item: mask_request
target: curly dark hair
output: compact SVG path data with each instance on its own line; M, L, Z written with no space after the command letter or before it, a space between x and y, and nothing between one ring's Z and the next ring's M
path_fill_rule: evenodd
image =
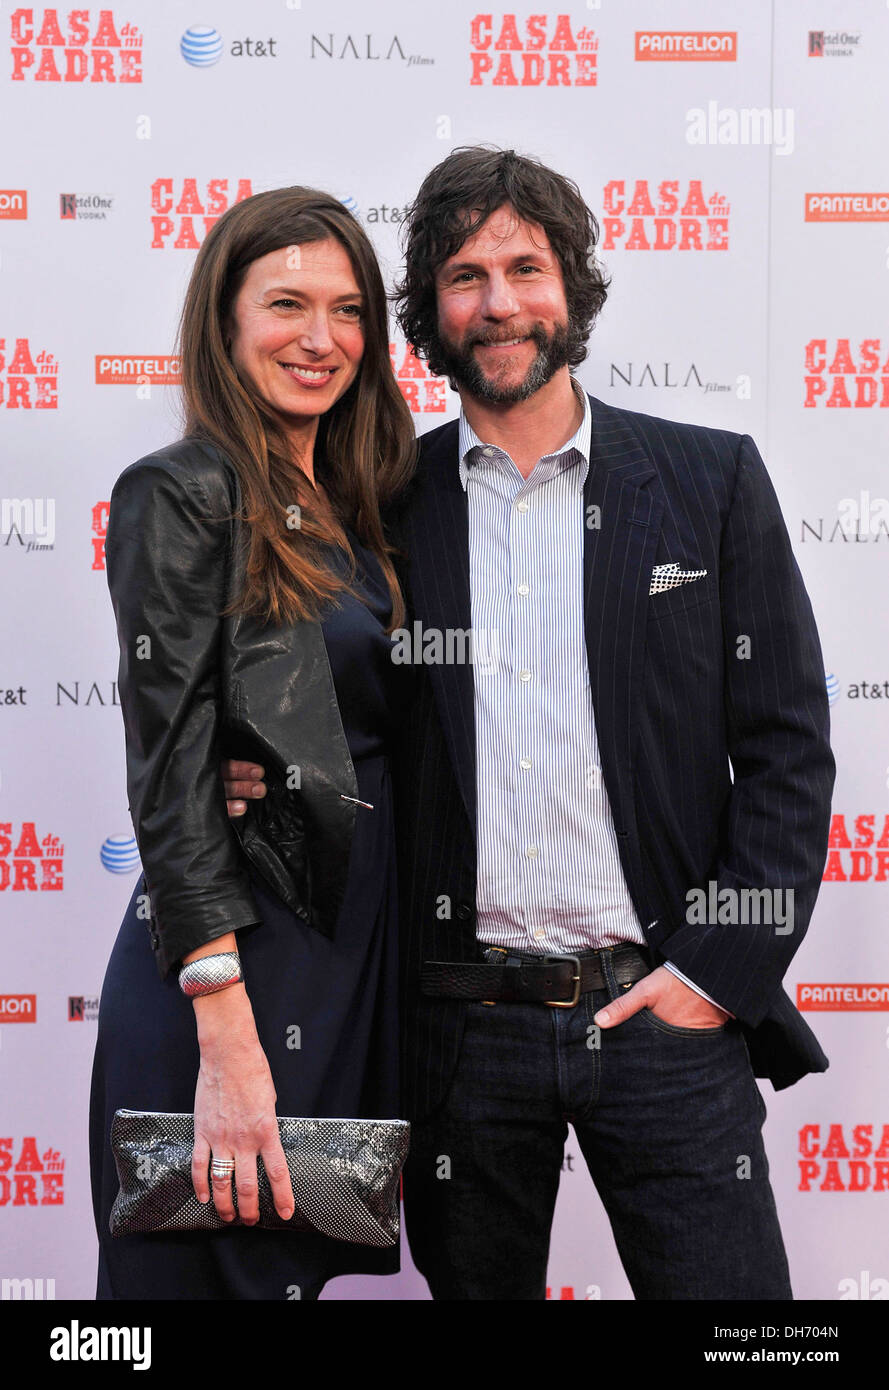
M435 277L437 270L501 206L508 203L523 220L541 225L561 266L568 311L568 366L576 367L586 358L586 345L595 320L606 299L610 279L605 279L595 253L600 226L573 181L549 168L539 160L495 147L481 145L456 148L427 175L410 207L402 231L406 270L392 297L400 330L436 375L445 375L443 362L436 361L438 340Z

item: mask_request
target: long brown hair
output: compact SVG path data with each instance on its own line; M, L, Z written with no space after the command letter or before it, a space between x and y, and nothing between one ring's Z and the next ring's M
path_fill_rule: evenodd
M183 306L178 335L186 435L207 439L232 460L239 477L248 543L243 590L226 611L256 614L276 624L318 617L322 604L348 587L356 572L354 555L343 527L348 524L379 560L392 598L391 630L404 624L405 610L380 512L405 486L415 469L416 443L410 411L398 387L389 357L386 295L375 253L362 227L337 199L322 191L296 186L259 193L230 207L211 228L196 258ZM365 302L365 344L359 371L348 389L319 420L315 451L321 462L328 507L292 458L281 424L250 383L238 375L227 350L233 303L250 264L274 250L335 237L347 252ZM321 542L338 543L348 560L348 581L325 565ZM289 528L294 514L299 518L298 530Z

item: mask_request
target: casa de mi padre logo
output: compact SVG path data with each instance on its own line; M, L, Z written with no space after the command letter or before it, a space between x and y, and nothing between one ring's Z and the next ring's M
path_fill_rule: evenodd
M501 15L479 14L473 17L470 26L470 85L501 87L592 87L597 85L598 69L598 38L594 30L583 24L575 26L568 14L532 14L525 17L510 12Z
M812 339L805 345L805 408L815 408L820 405L835 409L889 408L889 340L865 338L855 345L850 338L826 339Z
M646 251L722 251L728 249L730 204L722 193L715 191L705 196L703 180L693 178L686 181L664 179L653 185L645 178L633 182L623 179L612 179L604 185L602 197L602 252L616 249Z
M10 27L12 67L11 80L47 83L131 84L142 82L142 34L135 24L120 20L111 9L92 10L85 8L70 9L21 7L12 10Z

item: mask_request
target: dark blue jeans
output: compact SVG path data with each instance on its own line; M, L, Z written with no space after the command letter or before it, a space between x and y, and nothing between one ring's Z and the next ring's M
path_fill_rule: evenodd
M615 981L613 960L619 949L600 952L609 988L584 994L575 1009L553 1009L542 1003L468 1003L462 1048L449 1093L431 1117L414 1125L404 1181L405 1219L412 1255L436 1299L544 1299L552 1219L569 1120L574 1125L580 1147L609 1218L621 1261L637 1300L784 1300L793 1298L761 1133L766 1109L753 1075L744 1036L735 1020L707 1029L677 1028L645 1009L597 1037L592 1014L623 991Z

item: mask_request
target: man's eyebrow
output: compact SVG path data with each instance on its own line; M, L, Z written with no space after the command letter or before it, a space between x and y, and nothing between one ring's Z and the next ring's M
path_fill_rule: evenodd
M546 259L552 254L548 248L534 248L534 249L514 254L507 263L511 266L528 262L537 258ZM483 263L467 259L463 260L447 261L440 267L440 273L450 273L456 270L483 268Z

